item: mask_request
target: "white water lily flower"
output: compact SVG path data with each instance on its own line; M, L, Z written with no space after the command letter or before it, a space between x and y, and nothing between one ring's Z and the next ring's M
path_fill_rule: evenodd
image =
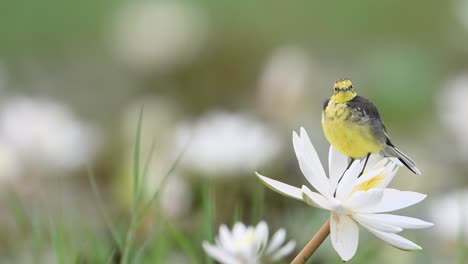
M206 253L212 257L217 261L224 264L253 264L270 263L278 261L292 252L295 247L295 241L290 241L282 246L286 237L286 231L280 228L272 237L270 242L268 242L268 225L262 220L256 227L252 226L247 227L243 224L239 222L235 224L231 232L226 225L220 225L218 237L215 240L215 246L205 241L203 243L203 247Z
M339 179L347 167L348 158L331 147L329 154L329 177L327 177L316 152L305 130L301 128L300 137L295 131L293 135L293 144L301 170L308 181L318 192L313 191L304 185L299 188L265 177L257 173L260 180L271 189L288 197L303 201L312 206L331 211L330 224L332 245L341 258L346 261L352 258L355 254L358 246L359 234L358 224L379 238L396 247L405 250L421 250L421 247L397 234L404 229L428 228L434 224L414 218L384 213L405 208L422 201L427 196L420 193L386 188L398 170L397 164L394 160L372 155L363 175L359 177L364 161L355 160L340 181Z

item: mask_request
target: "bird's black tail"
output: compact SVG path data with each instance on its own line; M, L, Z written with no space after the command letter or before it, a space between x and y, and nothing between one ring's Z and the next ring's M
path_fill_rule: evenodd
M394 157L398 159L404 166L406 166L409 170L418 175L421 175L421 173L418 168L417 168L415 163L412 159L402 152L393 146L387 145L381 152L380 154L386 157Z

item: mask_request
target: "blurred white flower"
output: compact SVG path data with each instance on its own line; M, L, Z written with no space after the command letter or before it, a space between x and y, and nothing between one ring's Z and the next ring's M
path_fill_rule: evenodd
M67 107L57 102L51 100L40 98L17 97L7 99L0 109L0 138L17 152L23 161L46 168L71 170L79 168L89 163L95 156L98 147L97 134L93 128L77 119Z
M304 96L309 85L310 85L312 68L307 55L304 51L296 48L282 48L274 53L266 65L263 72L260 76L258 98L258 105L264 113L266 113L271 119L283 122L291 119L300 110L303 105Z
M112 44L117 57L129 65L139 70L148 71L164 72L177 66L190 62L201 50L206 42L207 30L207 22L204 14L187 2L181 1L131 1L116 17L114 37L112 39Z
M24 245L24 249L10 257L4 256L0 257L0 262L3 263L42 263L55 264L59 263L57 256L56 250L53 248L36 249L36 252L31 252L31 249Z
M161 209L166 216L177 219L181 219L187 216L191 210L192 206L192 191L190 187L185 178L175 175L169 175L166 184L163 188L160 199ZM152 192L147 192L152 194L154 191L154 184ZM152 185L149 181L147 185Z
M174 251L169 254L168 259L166 263L170 263L185 264L192 264L193 262L187 255L179 251Z
M183 149L185 145L187 147L180 165L184 167L201 173L205 176L219 177L220 176L235 176L243 173L247 173L262 165L267 163L277 157L280 152L282 147L281 140L272 128L248 115L223 112L214 112L208 114L195 122L190 124L185 124L181 126L178 132L178 149Z
M379 238L396 247L405 250L421 250L418 245L396 234L406 229L429 228L432 224L418 219L409 217L382 213L393 211L408 207L423 200L427 196L416 192L401 191L394 189L386 188L398 170L395 162L386 158L373 157L373 161L368 162L367 169L360 178L359 175L363 165L363 161L355 160L339 181L347 166L348 158L331 147L329 154L329 177L327 177L316 152L305 130L301 128L300 136L294 131L293 136L293 143L300 168L307 180L318 192L311 191L305 184L301 189L257 174L260 180L271 189L288 197L303 201L312 206L331 211L330 221L331 237L332 244L335 250L343 260L347 261L353 257L357 250L359 238L359 231L358 224Z
M6 182L10 182L15 179L22 175L23 171L22 164L20 158L14 149L8 144L0 142L0 184Z
M443 123L450 131L454 136L457 143L455 147L463 159L468 159L468 122L466 122L466 116L468 116L468 105L466 102L466 98L468 98L468 73L466 74L457 76L447 82L437 99L439 114Z
M203 247L206 253L212 257L217 261L224 264L256 264L277 262L292 252L295 247L295 241L290 241L284 245L286 234L285 229L279 229L272 237L270 242L268 241L269 237L268 225L262 220L256 227L252 226L246 227L243 223L237 222L234 226L232 232L225 225L221 225L219 229L219 233L215 241L215 246L205 241L203 243Z
M449 241L457 241L462 236L468 239L468 190L461 190L433 199L430 209L431 217L436 226L435 231L439 235L437 236Z
M454 10L455 14L462 26L464 26L468 31L468 16L467 18L468 10L468 1L466 0L455 0L453 1L454 5Z

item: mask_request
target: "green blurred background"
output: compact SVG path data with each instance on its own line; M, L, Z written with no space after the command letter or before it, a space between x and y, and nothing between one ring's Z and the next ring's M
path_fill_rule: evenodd
M393 182L393 187L430 194L424 202L405 213L435 222L435 228L404 234L424 248L421 252L401 252L363 231L357 255L351 263L467 263L465 238L468 234L467 193L468 145L468 0L430 1L226 1L204 0L197 1L51 0L0 0L0 189L0 263L118 263L121 254L99 209L99 203L89 181L87 166L94 172L103 206L119 232L124 235L131 215L132 159L139 110L144 106L142 134L142 160L150 153L151 141L155 140L155 152L151 160L145 190L148 197L158 186L181 152L185 154L170 175L155 205L150 209L136 235L140 263L206 263L200 242L215 233L219 224L232 225L236 219L252 226L265 219L272 230L285 227L289 238L297 241L299 251L326 219L327 213L278 195L265 188L254 176L254 171L297 185L304 183L292 149L291 132L305 126L325 165L328 148L320 123L322 102L331 94L333 81L348 76L360 94L372 100L380 109L395 144L414 159L423 173L419 178L403 168ZM309 263L340 263L328 240Z

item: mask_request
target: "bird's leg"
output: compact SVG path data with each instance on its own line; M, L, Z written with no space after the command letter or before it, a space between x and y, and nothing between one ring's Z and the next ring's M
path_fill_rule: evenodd
M366 157L364 165L359 175L358 174L358 178L361 177L364 172L365 169L368 162L369 158L371 154L372 153L368 153Z
M337 187L338 185L342 179L347 170L348 170L354 161L355 160L354 158L350 158L350 160L347 167L346 168L340 177L337 183ZM334 195L332 196L336 197L336 191L337 191L335 188Z

